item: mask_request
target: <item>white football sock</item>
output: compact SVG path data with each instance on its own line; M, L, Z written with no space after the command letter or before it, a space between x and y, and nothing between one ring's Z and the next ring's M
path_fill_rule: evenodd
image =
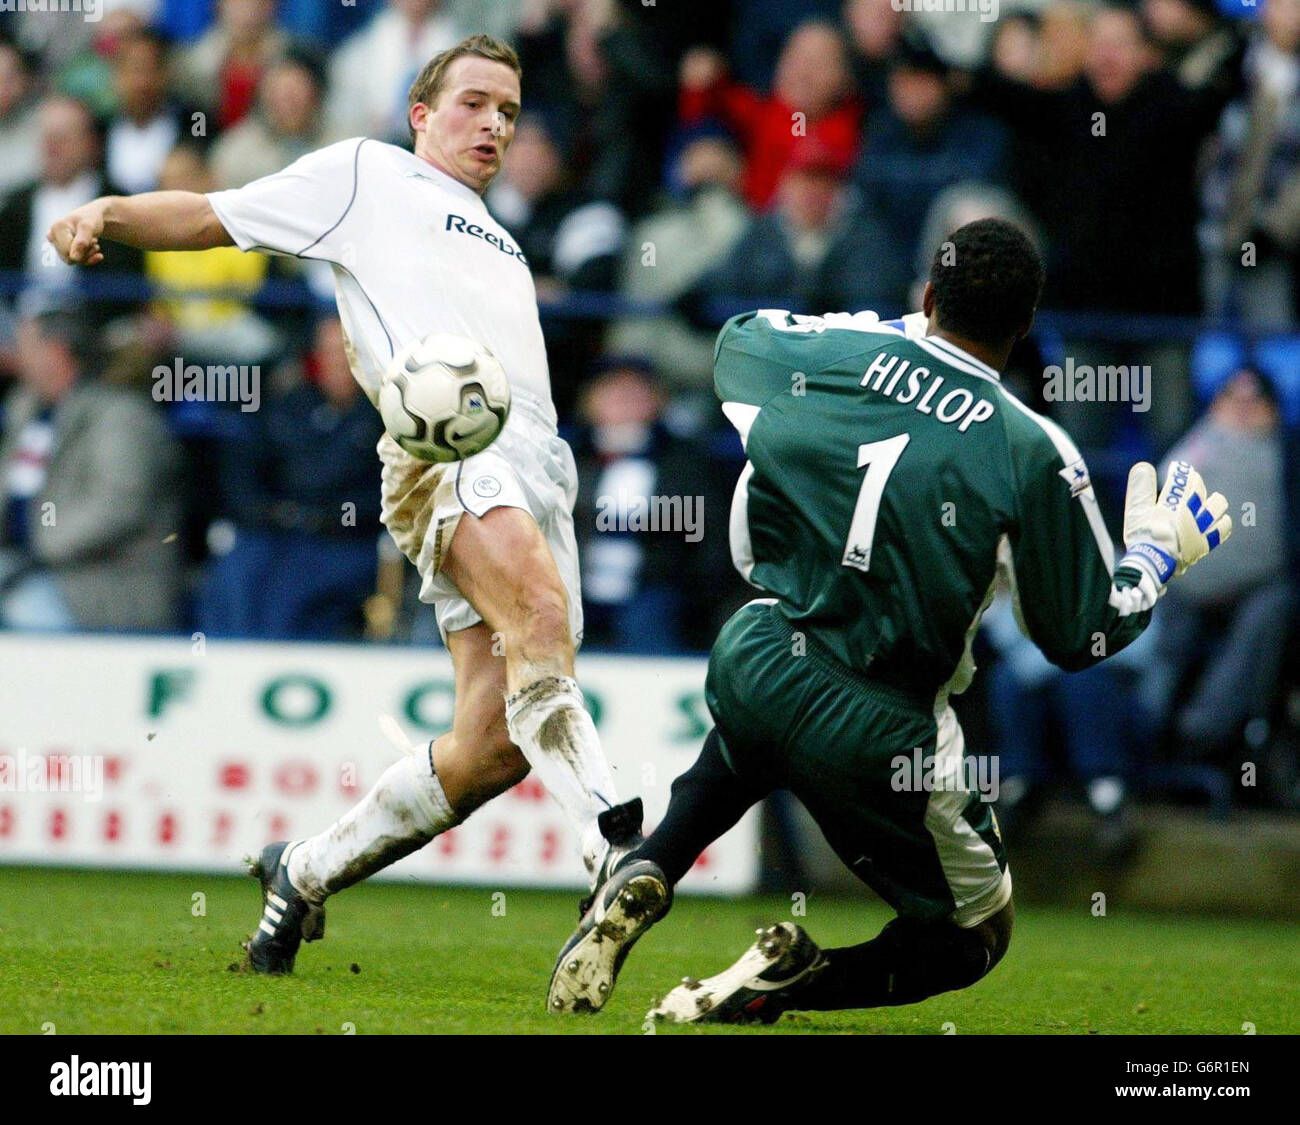
M608 846L601 833L597 821L599 814L616 803L617 797L612 774L603 753L593 720L584 707L582 693L576 681L568 677L546 677L506 698L506 713L509 735L578 832L583 860L590 874L595 872Z
M318 902L388 866L416 850L460 821L448 802L440 781L433 771L427 744L390 766L364 798L326 830L296 845L288 859L289 880L307 899Z

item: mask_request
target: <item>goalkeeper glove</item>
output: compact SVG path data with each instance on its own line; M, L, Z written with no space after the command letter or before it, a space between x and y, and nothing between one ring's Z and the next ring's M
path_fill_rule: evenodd
M1127 550L1118 566L1138 572L1139 584L1119 594L1124 601L1135 601L1132 590L1138 590L1136 609L1151 609L1171 578L1179 576L1230 536L1233 522L1227 513L1228 503L1222 493L1207 495L1202 477L1188 462L1178 461L1170 465L1163 490L1156 494L1156 469L1148 462L1138 462L1130 471L1125 505L1124 538Z

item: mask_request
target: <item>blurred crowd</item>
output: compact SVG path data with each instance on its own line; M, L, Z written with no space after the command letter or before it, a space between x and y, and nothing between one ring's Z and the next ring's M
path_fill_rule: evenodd
M1030 816L1043 792L1067 779L1118 832L1136 788L1188 794L1221 808L1242 798L1234 773L1245 759L1266 767L1249 801L1295 802L1298 711L1295 613L1300 491L1300 0L1004 0L986 20L976 4L912 4L886 0L743 0L692 5L631 0L102 0L100 21L63 11L0 14L0 628L111 629L287 639L437 641L378 525L378 417L350 377L327 274L231 248L189 255L110 247L98 271L65 268L42 240L51 220L102 193L237 188L331 141L362 134L406 144L406 90L430 56L479 30L507 38L522 57L525 112L488 206L517 239L536 276L558 410L582 475L578 518L590 647L642 653L702 650L748 592L729 564L726 513L743 454L711 398L711 342L725 316L763 304L810 312L915 309L930 261L956 226L992 214L1021 222L1049 264L1043 314L1005 376L1023 400L1061 421L1084 450L1113 530L1128 464L1186 455L1234 502L1234 545L1172 590L1139 647L1089 673L1066 677L1021 637L1004 597L989 615L979 644L989 671L973 701L1002 757L1007 821ZM257 402L158 394L156 367L229 365L258 374ZM1044 370L1064 364L1145 372L1145 403L1052 395ZM638 496L701 497L699 537L608 519Z

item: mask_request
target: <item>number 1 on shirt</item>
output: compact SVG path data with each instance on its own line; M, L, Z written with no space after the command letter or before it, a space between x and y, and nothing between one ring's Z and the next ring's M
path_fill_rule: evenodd
M890 438L858 446L857 467L866 469L855 507L841 565L867 572L870 566L872 548L882 495L887 481L910 439L909 432Z

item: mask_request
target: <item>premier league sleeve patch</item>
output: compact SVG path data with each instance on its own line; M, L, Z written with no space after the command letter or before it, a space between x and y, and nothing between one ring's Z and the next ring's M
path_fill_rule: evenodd
M1059 471L1059 474L1069 487L1071 496L1076 497L1090 487L1090 480L1087 468L1083 459L1079 458Z

